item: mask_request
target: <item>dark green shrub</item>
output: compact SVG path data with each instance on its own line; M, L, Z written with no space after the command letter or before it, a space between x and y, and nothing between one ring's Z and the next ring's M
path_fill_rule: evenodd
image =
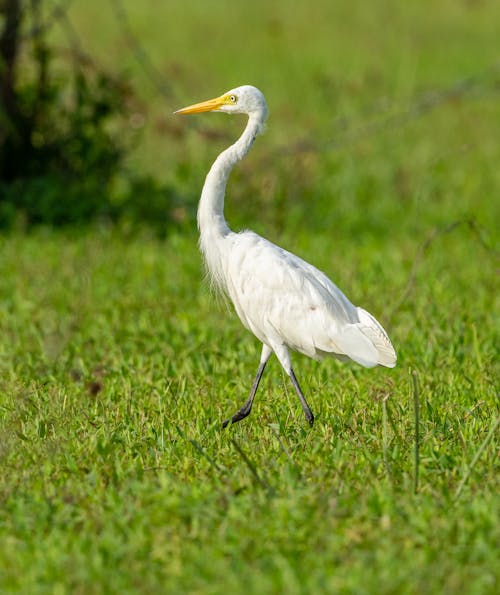
M20 0L5 0L0 6L0 227L7 228L13 225L47 224L52 225L81 224L97 219L153 222L157 228L164 227L169 218L174 200L173 192L167 188L160 188L151 181L129 179L129 195L114 196L113 183L122 166L128 144L124 117L133 101L131 89L124 79L104 73L89 57L78 52L65 53L49 48L44 38L45 27L36 28L42 0L35 1L21 9ZM37 31L27 38L21 36L22 24L29 16ZM20 49L23 44L27 47L21 60Z

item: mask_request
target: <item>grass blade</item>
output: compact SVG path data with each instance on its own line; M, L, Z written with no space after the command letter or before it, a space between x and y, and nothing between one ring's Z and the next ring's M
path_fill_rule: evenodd
M474 456L471 462L467 468L463 477L455 493L454 501L457 501L471 473L478 461L484 451L493 437L500 424L500 415L495 421L487 435Z
M179 434L182 438L190 443L197 451L200 454L218 471L223 471L222 467L211 457L207 454L203 448L197 441L193 439L187 438L183 431L182 431L178 425L175 425L176 429Z
M419 486L419 457L420 445L419 422L419 399L418 378L417 373L414 369L412 372L413 398L414 406L414 422L415 432L414 455L414 493L417 494Z
M392 481L392 472L391 467L389 462L388 447L388 424L387 405L387 401L390 395L386 395L382 400L382 428L383 450L383 456L384 464L386 471L388 479Z
M265 481L259 475L255 466L234 438L230 438L232 443L236 449L251 472L258 484L270 493L274 493L274 489Z

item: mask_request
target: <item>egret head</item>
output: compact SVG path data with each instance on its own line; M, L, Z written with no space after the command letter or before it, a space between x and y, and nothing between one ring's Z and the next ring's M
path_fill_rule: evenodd
M249 115L258 114L263 120L267 115L267 107L264 96L260 90L253 86L249 85L245 85L230 90L219 97L183 108L173 113L179 114L188 114L212 111L231 113L244 113Z

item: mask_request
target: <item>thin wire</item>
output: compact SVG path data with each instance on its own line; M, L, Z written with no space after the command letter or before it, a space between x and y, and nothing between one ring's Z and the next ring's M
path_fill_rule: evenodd
M280 145L272 149L263 159L265 161L302 153L326 152L340 149L370 136L405 125L428 114L445 103L471 97L475 93L482 90L481 97L487 93L500 93L500 62L496 62L476 74L456 80L449 85L440 89L428 90L411 97L407 106L381 117L376 117L366 122L360 121L359 114L349 119L342 117L337 118L333 123L333 128L337 130L335 137L325 141L316 142L304 139L292 145ZM377 100L364 109L362 114L386 114L392 110L393 103L379 108L382 100Z
M133 53L137 61L141 66L144 72L159 92L168 99L172 99L174 95L171 84L165 78L155 65L149 55L144 49L133 31L125 8L121 0L109 0L112 8L121 27L127 41L129 47Z
M38 36L46 32L55 24L66 16L69 9L74 0L62 0L54 6L49 15L44 21L33 26L20 36L21 40L25 41ZM21 12L26 9L22 9Z

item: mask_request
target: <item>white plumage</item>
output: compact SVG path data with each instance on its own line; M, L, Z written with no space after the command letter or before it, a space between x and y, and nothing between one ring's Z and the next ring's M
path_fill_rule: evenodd
M263 128L267 115L267 108L263 94L253 86L243 86L231 90L217 98L181 109L176 112L182 114L216 111L248 114L248 122L242 135L235 143L218 156L206 178L198 209L198 224L200 232L200 246L209 272L215 284L229 296L241 321L263 344L260 365L248 399L243 406L231 419L224 422L224 427L231 421L235 423L250 413L256 391L267 361L273 351L293 382L308 421L312 426L314 418L297 381L291 365L289 349L317 359L330 355L342 360L350 359L366 367L380 366L395 367L396 354L386 332L373 316L361 308L354 306L337 286L323 273L307 262L250 231L235 233L229 228L224 218L224 195L229 174L235 164L244 157Z

